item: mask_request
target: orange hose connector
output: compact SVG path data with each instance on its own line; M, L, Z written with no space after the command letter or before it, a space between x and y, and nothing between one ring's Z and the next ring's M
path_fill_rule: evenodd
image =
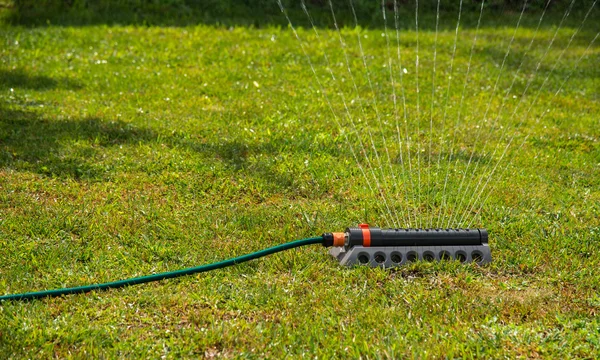
M336 247L341 247L345 246L345 233L343 232L333 232L333 246Z

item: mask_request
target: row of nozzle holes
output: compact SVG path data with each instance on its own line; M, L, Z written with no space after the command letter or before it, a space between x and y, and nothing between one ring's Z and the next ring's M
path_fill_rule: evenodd
M454 258L448 251L441 251L439 254L439 260L457 260L463 263L467 261L467 256L465 252L461 251L457 251ZM395 251L390 254L390 259L393 263L398 264L402 262L403 258L403 254L397 251ZM483 254L479 251L476 250L471 252L471 258L474 262L479 263L483 261ZM419 256L417 252L413 251L409 251L406 255L407 262L415 262L419 260ZM367 264L370 260L369 253L363 252L358 255L358 263ZM386 255L381 252L374 253L374 259L376 263L383 264L386 260ZM421 260L431 262L435 260L435 256L433 252L429 251L425 251Z

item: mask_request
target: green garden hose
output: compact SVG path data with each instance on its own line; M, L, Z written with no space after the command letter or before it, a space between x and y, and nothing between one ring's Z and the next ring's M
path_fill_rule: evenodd
M97 290L113 289L133 285L140 284L194 274L219 269L238 264L286 250L302 246L314 244L325 244L324 236L320 236L293 241L245 255L214 263L190 268L122 280L111 282L75 287L24 293L0 296L0 301L13 300L28 300L74 294L85 293Z

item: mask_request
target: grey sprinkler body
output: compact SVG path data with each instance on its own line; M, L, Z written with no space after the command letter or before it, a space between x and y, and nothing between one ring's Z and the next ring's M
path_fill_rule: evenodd
M481 264L491 262L491 253L488 244L488 232L484 229L383 229L375 227L370 227L366 224L361 224L357 227L348 227L344 233L331 233L333 249L330 250L330 254L338 259L342 265L350 266L357 265L364 265L390 267L397 266L420 260L430 261L449 260L457 260L461 262L474 262ZM324 238L326 241L329 234L324 234Z

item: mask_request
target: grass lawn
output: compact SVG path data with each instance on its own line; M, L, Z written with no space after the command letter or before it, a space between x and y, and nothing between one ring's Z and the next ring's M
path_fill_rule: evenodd
M465 214L471 225L488 228L494 262L485 266L453 262L419 262L398 269L342 268L319 246L301 248L214 272L123 289L29 302L0 303L0 353L13 358L126 357L371 358L537 358L599 358L600 348L600 40L587 48L599 29L597 8L579 32L582 14L574 14L554 35L563 13L551 13L536 33L538 13L526 14L502 66L519 14L485 15L479 32L474 25L462 27L453 61L454 27L452 16L444 17L438 37L431 19L417 33L405 26L401 34L403 84L395 77L398 105L403 88L411 147L407 151L397 140L384 28L342 30L359 92L356 96L336 30L320 27L318 37L308 28L298 29L322 86L317 82L293 32L289 28L203 25L167 26L103 25L71 26L22 26L5 21L0 27L0 295L102 282L194 266L236 256L292 240L343 229L365 221L379 226L438 225L438 220ZM391 211L387 212L377 191L371 191L356 162L355 154L370 177L366 159L372 161ZM481 197L488 199L480 214L461 203L461 191L471 199L479 179L492 178ZM397 67L392 13L388 26L393 62ZM372 83L368 82L356 35L366 51ZM338 78L330 79L322 53L327 53ZM393 161L379 169L376 156L383 162L386 149ZM356 124L344 115L343 94ZM323 89L340 119L334 122ZM480 177L460 181L469 168ZM468 70L472 39L477 32L478 38ZM419 45L419 78L415 67L417 40ZM432 92L435 47L436 83ZM502 158L501 153L512 137L513 143Z

